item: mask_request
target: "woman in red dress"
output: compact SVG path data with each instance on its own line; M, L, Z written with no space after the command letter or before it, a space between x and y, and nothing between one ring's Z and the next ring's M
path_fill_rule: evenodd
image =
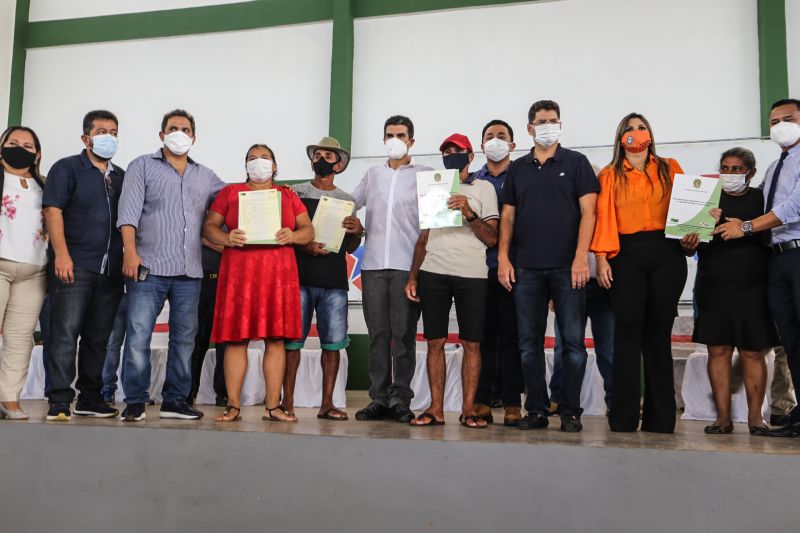
M220 191L212 204L204 222L203 237L215 244L224 247L219 274L212 338L215 343L226 343L224 366L229 405L216 421L239 421L241 391L248 364L247 349L249 341L263 338L266 348L263 360L263 369L266 387L266 412L262 419L294 422L298 419L279 408L279 403L285 365L284 340L302 337L299 279L293 245L302 245L313 241L313 228L305 207L297 195L288 187L274 184L272 179L277 168L272 150L264 145L253 145L246 154L247 183L229 184ZM238 227L239 193L275 188L281 192L281 229L274 235L278 245L247 244L247 235Z

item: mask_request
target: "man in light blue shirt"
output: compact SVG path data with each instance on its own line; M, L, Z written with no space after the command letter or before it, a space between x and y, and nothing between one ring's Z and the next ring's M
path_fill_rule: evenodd
M714 231L726 239L739 238L749 233L770 230L770 246L773 252L768 270L768 291L769 307L778 328L782 343L787 353L789 365L795 390L800 390L800 296L800 99L782 99L773 104L770 115L770 138L782 148L780 159L771 164L766 173L764 182L765 214L751 221L743 221L730 217ZM789 415L786 426L772 431L771 436L792 437L800 436L800 408L795 407Z

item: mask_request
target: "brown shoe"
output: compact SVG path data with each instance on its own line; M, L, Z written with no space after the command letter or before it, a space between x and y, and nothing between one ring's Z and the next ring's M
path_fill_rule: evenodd
M515 427L517 426L522 418L521 413L521 407L505 407L504 426Z
M491 407L485 404L476 403L474 406L475 416L476 416L490 424L493 423L493 416L492 412Z
M556 415L558 410L559 404L551 401L548 411L548 416L554 416Z

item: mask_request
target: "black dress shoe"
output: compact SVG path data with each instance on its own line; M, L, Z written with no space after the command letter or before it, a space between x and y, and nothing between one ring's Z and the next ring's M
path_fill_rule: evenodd
M580 432L582 429L582 424L579 416L571 415L562 415L561 418L561 428L560 428L562 432Z
M767 435L773 437L782 437L793 438L800 437L800 422L795 422L785 426L769 430Z
M785 415L770 415L770 425L779 427L787 425L791 422L791 418L789 414Z
M391 412L388 408L376 402L371 402L368 406L356 412L355 416L356 420L364 421L377 420L382 420L390 416Z
M409 407L403 404L397 404L392 407L392 415L395 421L405 424L409 423L415 418L415 414L409 408Z
M548 427L549 423L548 417L540 414L529 413L522 418L518 423L516 427L522 430L542 429Z

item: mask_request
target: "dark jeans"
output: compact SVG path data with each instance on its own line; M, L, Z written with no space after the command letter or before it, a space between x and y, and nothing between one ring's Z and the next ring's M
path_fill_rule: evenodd
M48 368L51 321L51 312L50 295L46 294L39 317L39 323L41 335L42 355L44 374L44 396L49 397L51 386L50 378Z
M369 355L370 399L384 406L391 407L397 404L409 405L414 395L410 385L414 374L416 363L416 328L420 313L420 307L406 298L404 291L408 276L408 271L386 269L380 270L362 271L363 297L363 310L370 341Z
M197 310L198 328L194 343L194 348L192 354L192 383L188 400L193 402L199 391L202 367L209 347L213 323L218 278L216 273L205 272L200 291L199 302ZM216 344L216 362L213 379L214 390L218 399L227 398L224 370L224 361L225 344Z
M548 303L552 299L556 316L560 321L564 349L563 356L562 401L559 407L560 414L581 416L580 395L587 357L584 341L585 290L571 288L571 268L542 270L517 268L513 294L516 305L519 340L523 374L527 392L525 408L529 413L547 415L549 406L544 345L548 311Z
M517 331L516 310L513 295L498 282L497 268L489 269L487 284L486 309L484 329L484 339L481 343L481 370L475 402L490 406L495 392L501 392L504 407L521 406L521 398L524 388ZM501 385L499 390L495 389L497 381L498 367Z
M611 303L610 291L599 286L596 280L592 279L586 286L586 319L590 320L591 328L595 349L597 366L603 380L606 406L610 408L612 393L612 375L614 348L614 315ZM560 394L562 383L563 364L562 359L563 345L557 319L554 323L555 331L554 365L550 383L550 398L552 402L560 403ZM586 322L584 320L584 331Z
M56 279L51 265L50 269L49 286L52 324L47 365L51 383L49 398L51 403L70 402L74 399L75 394L71 386L76 374L76 351L78 356L77 369L78 377L76 385L81 399L89 401L102 401L102 375L106 345L113 326L113 322L122 293L122 280L80 269L74 269L74 282L66 284ZM76 350L79 337L81 346Z
M768 274L768 300L770 312L775 320L782 343L787 355L788 364L796 394L800 389L800 249L795 249L783 253L774 255L770 258ZM796 406L790 413L793 421L800 421L800 410Z
M668 433L674 432L676 412L671 344L672 329L679 299L687 279L687 263L678 241L665 238L662 232L642 232L630 235L620 235L621 252L610 261L614 280L611 289L612 304L615 315L613 378L614 387L609 423L612 431L635 431L639 425L640 411L640 368L643 359L645 388L641 430Z

